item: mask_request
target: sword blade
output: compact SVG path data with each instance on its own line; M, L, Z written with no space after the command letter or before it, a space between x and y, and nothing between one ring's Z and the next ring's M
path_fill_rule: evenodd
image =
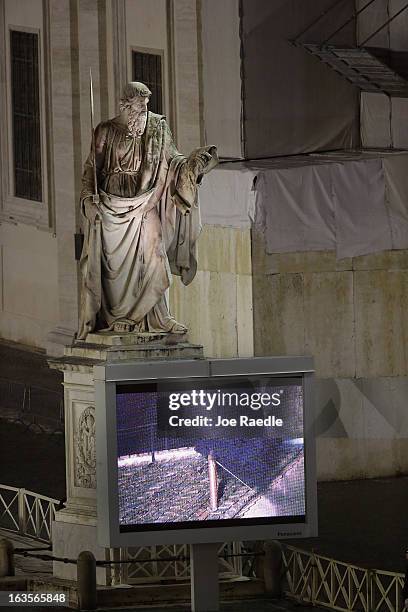
M94 195L93 198L95 203L99 203L99 198L97 181L96 160L96 145L95 140L94 117L94 101L93 88L92 71L90 67L90 105L91 127L91 151L93 170Z
M91 128L93 132L94 126L94 104L93 87L92 74L92 70L90 67L89 71L90 79L90 103L91 123Z

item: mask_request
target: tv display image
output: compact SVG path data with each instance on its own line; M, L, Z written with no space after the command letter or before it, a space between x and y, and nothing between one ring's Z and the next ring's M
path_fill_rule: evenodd
M312 536L317 533L316 471L312 407L313 358L307 357L266 357L243 359L174 360L139 364L114 363L95 367L98 535L100 545L113 547L215 542Z
M305 514L303 415L303 391L301 378L243 377L218 380L163 382L118 386L116 395L117 429L119 520L121 532L138 526L146 529L191 527L221 521L231 524L263 520L267 522L303 521Z

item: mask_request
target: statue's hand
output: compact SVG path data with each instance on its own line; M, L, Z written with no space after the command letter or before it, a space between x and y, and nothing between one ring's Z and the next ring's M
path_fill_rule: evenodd
M188 164L190 169L194 175L195 179L196 179L201 175L206 173L208 167L213 160L213 156L206 150L202 148L193 151L190 155L188 159Z
M176 193L173 196L173 200L175 205L182 215L189 215L191 211L192 207L191 204L181 197L180 194Z
M84 215L88 221L92 224L98 219L100 219L100 211L97 204L93 202L92 197L93 196L89 196L84 198L83 203L83 209Z

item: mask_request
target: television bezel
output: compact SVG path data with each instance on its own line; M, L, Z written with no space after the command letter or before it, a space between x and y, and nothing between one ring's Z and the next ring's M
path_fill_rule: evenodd
M94 367L95 402L96 408L96 461L97 483L97 523L98 543L107 548L176 544L192 544L246 540L282 539L312 537L317 535L317 506L316 457L313 406L313 385L314 369L312 357L256 357L252 358L179 360L111 363ZM171 529L146 530L120 531L119 518L116 412L116 399L117 385L179 379L216 378L257 375L290 376L302 377L304 397L305 502L306 506L305 521L253 525L224 526L221 519L217 526L175 528L173 523Z

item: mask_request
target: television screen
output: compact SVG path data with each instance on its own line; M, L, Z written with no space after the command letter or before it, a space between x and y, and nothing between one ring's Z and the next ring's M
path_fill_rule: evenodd
M313 361L311 357L278 356L229 359L161 360L146 362L114 362L94 367L96 414L98 541L101 546L113 547L215 542L313 536L317 533L316 476L313 406Z
M126 383L116 385L116 420L119 527L121 532L204 527L280 523L301 523L305 521L304 410L303 380L301 376L279 377L267 375L212 378L165 380Z

